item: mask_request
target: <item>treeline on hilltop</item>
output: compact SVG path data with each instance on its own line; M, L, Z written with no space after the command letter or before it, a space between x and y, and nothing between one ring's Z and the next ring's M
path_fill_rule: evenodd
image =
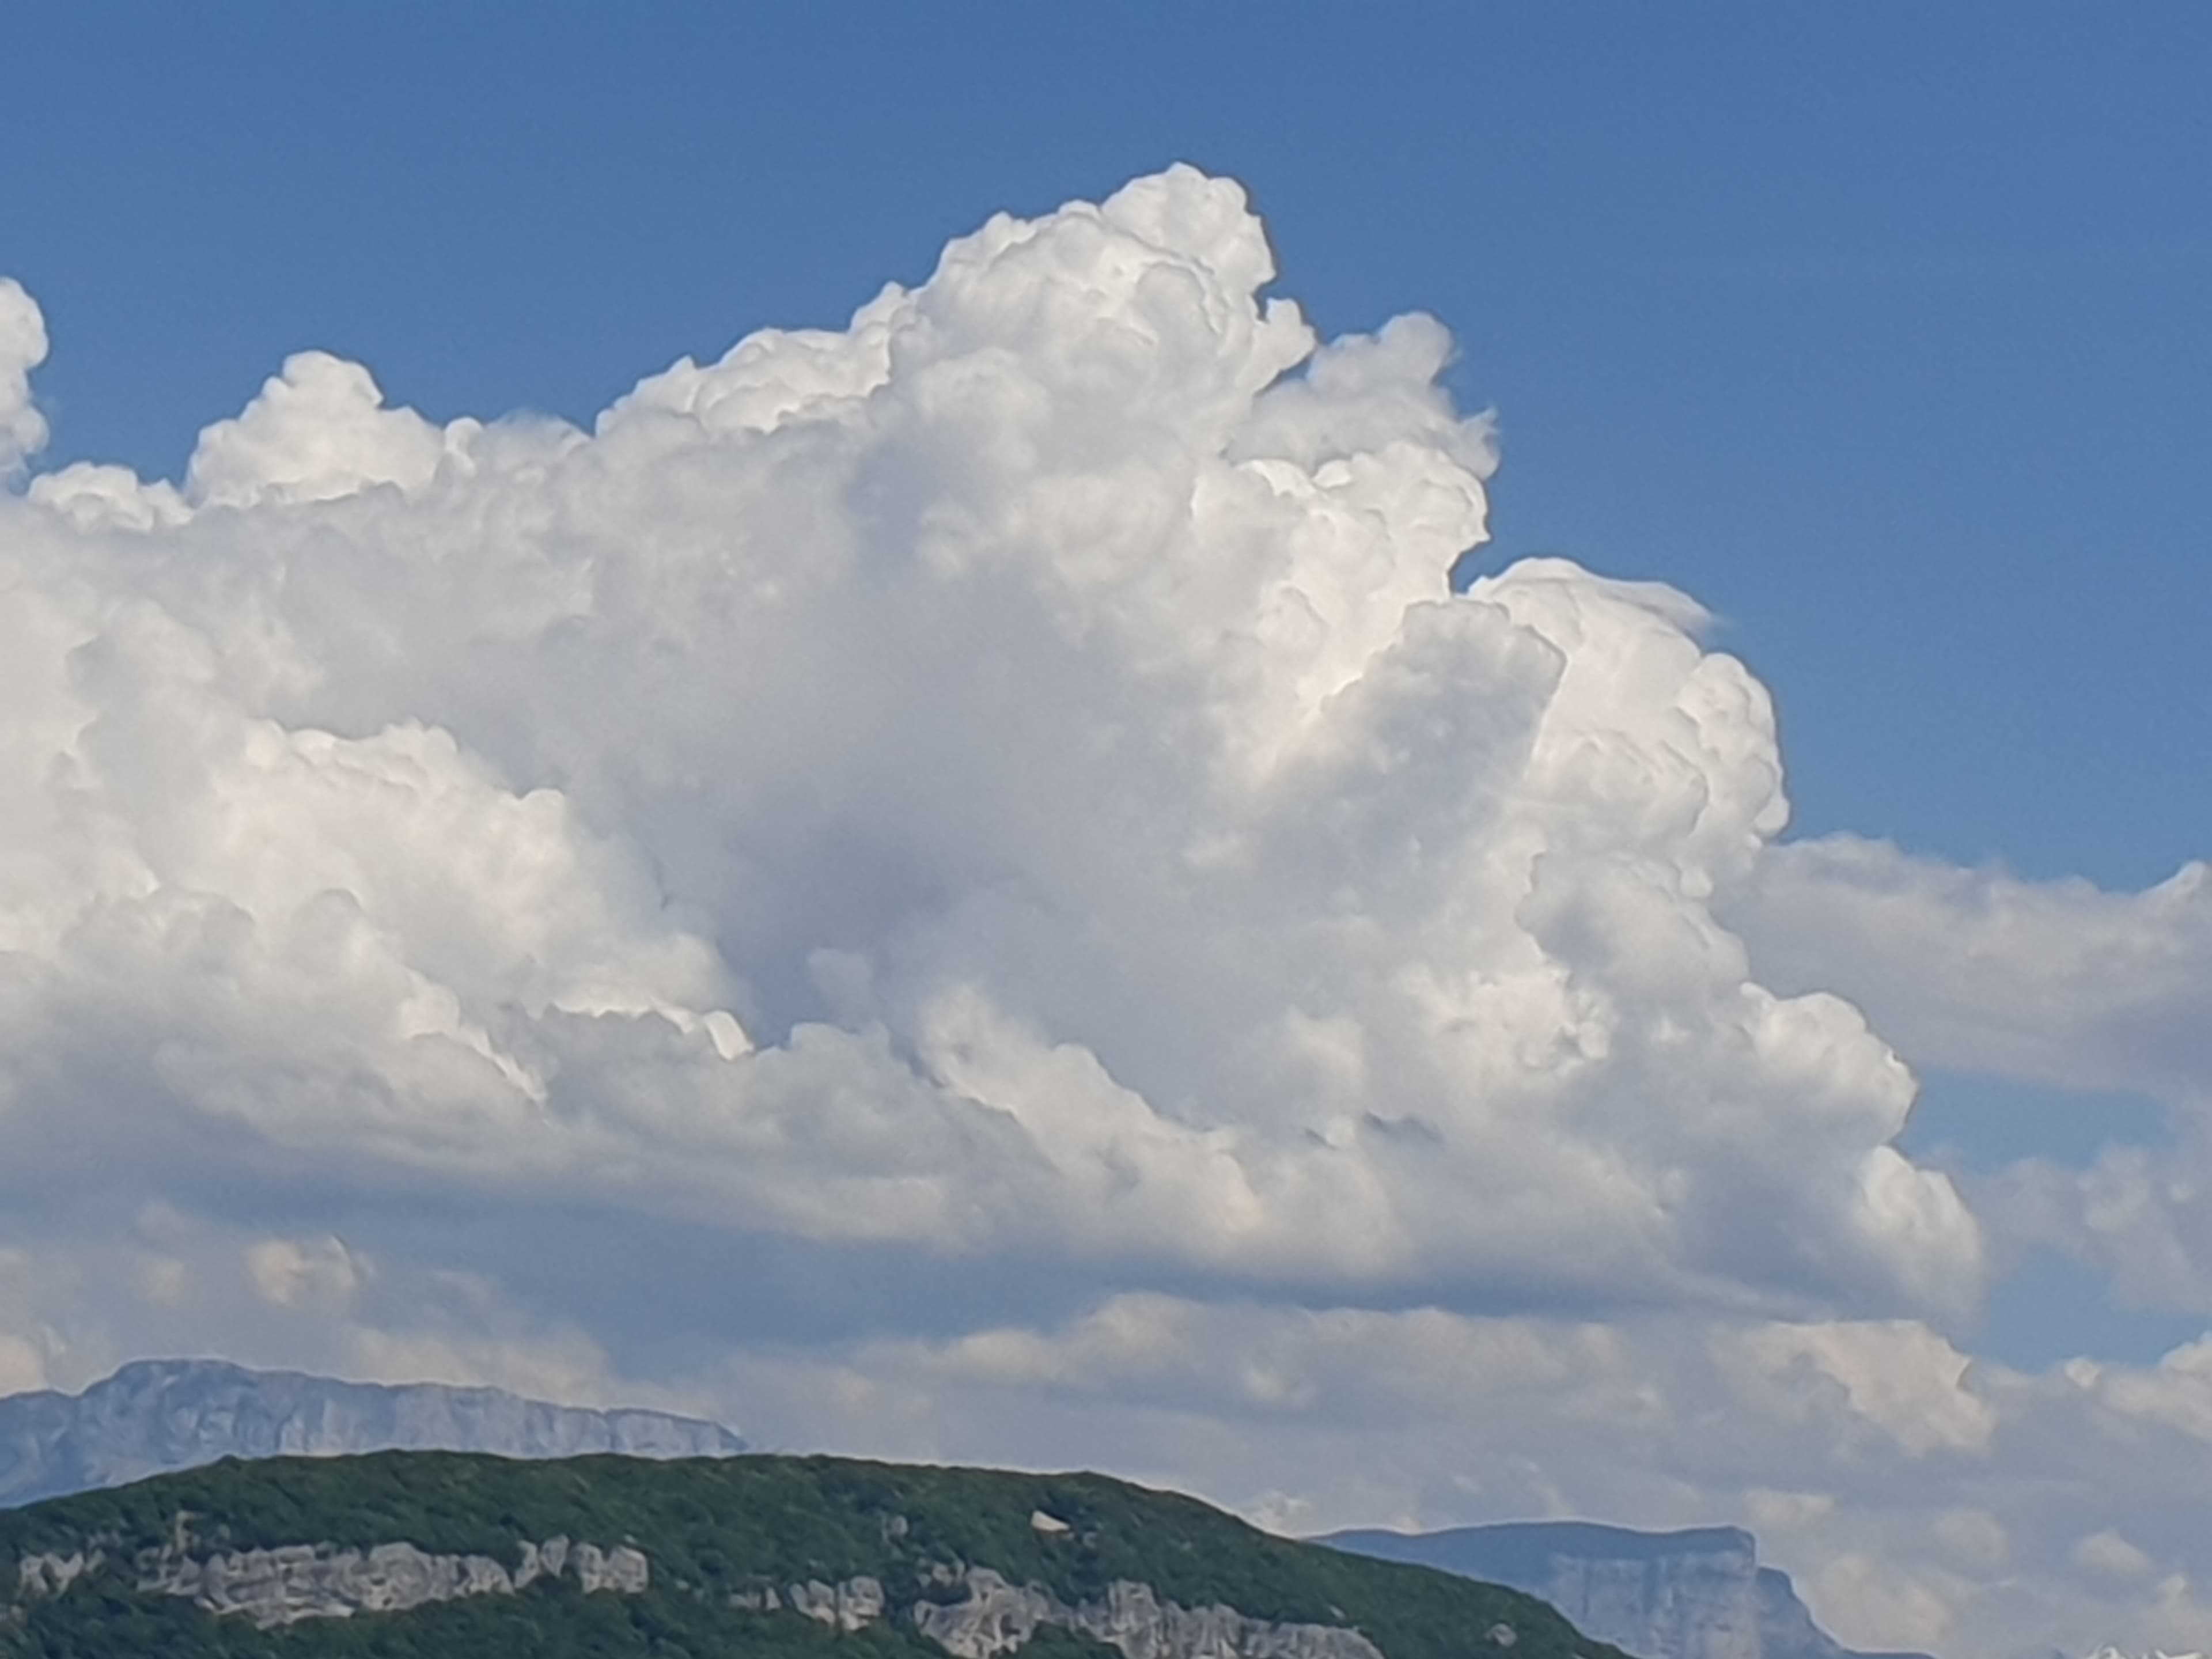
M1256 1620L1358 1629L1389 1659L1505 1659L1494 1629L1510 1626L1511 1659L1620 1659L1529 1596L1421 1568L1363 1559L1269 1535L1199 1501L1088 1474L1050 1475L769 1455L659 1463L609 1455L532 1463L469 1454L385 1453L351 1457L234 1461L0 1514L0 1571L27 1558L100 1554L100 1564L56 1594L18 1589L0 1623L0 1655L47 1659L304 1659L324 1655L398 1659L613 1659L614 1656L947 1659L910 1616L917 1600L955 1604L969 1595L965 1571L982 1567L1072 1605L1098 1601L1116 1583L1148 1584L1162 1603L1229 1607ZM363 1549L402 1541L434 1555L482 1555L513 1566L525 1544L559 1537L638 1549L651 1565L644 1594L586 1594L574 1577L543 1579L514 1594L471 1595L398 1612L313 1620L270 1629L139 1587L145 1564L180 1542L199 1556L310 1544ZM886 1615L844 1631L789 1610L788 1587L866 1577L884 1588ZM1117 1651L1073 1630L1042 1627L1025 1647L1038 1659L1120 1659ZM1066 1529L1039 1528L1039 1511Z

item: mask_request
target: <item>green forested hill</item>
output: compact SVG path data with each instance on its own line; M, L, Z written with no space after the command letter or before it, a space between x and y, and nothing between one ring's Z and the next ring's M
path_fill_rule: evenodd
M1088 1474L1045 1475L768 1455L664 1463L603 1455L541 1463L452 1454L392 1453L347 1458L232 1462L0 1515L0 1656L404 1656L501 1659L527 1656L814 1656L817 1659L947 1659L947 1649L918 1626L917 1602L958 1613L976 1609L980 1568L1065 1609L1123 1605L1132 1584L1181 1609L1225 1607L1271 1628L1247 1632L1248 1659L1332 1659L1345 1639L1280 1627L1356 1629L1387 1658L1619 1659L1532 1598L1423 1568L1370 1560L1269 1536L1197 1501ZM145 1588L149 1579L223 1569L234 1580L273 1571L249 1552L325 1545L314 1559L403 1542L431 1558L487 1558L511 1574L555 1539L643 1553L647 1585L586 1592L577 1569L411 1607L260 1626L250 1613L211 1613L193 1595ZM1091 1633L1047 1622L1026 1640L1034 1659L1118 1659L1092 1618ZM884 1607L840 1626L823 1590L878 1584ZM981 1650L1009 1649L1004 1626L986 1620L957 1639ZM1127 1659L1191 1659L1165 1650Z

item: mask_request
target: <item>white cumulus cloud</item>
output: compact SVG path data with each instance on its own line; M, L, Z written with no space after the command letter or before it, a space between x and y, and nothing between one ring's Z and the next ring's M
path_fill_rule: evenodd
M1483 533L1492 436L1436 386L1450 342L1427 318L1324 344L1287 301L1256 299L1273 258L1238 188L1181 168L1030 223L1001 217L951 247L926 285L884 292L843 334L765 334L647 380L585 434L557 424L434 425L384 404L366 369L308 351L199 442L183 490L70 468L8 504L10 817L5 838L11 1118L35 1134L100 1060L113 1123L210 1118L313 1158L431 1163L500 1188L544 1182L725 1224L975 1252L1007 1245L1244 1279L1342 1281L1365 1294L1917 1309L1962 1305L1978 1283L1977 1231L1947 1182L1890 1152L1911 1080L1847 1005L1767 992L1710 908L1784 821L1771 711L1741 665L1701 647L1687 600L1540 561L1449 594L1443 573Z

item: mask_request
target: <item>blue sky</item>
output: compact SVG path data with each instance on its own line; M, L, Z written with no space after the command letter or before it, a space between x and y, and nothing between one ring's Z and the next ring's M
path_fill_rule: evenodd
M996 908L1043 818L1009 807L1003 842L948 851L918 754L927 732L807 781L789 823L714 805L711 719L608 739L563 699L576 662L652 687L652 655L719 601L668 598L648 649L569 640L471 683L428 598L409 594L379 626L346 623L381 602L375 579L350 601L283 508L338 499L329 545L374 545L401 568L445 531L343 515L363 483L425 489L400 426L346 483L269 472L293 441L277 404L186 466L211 424L307 349L367 365L388 404L441 422L539 410L589 429L601 410L682 356L708 364L762 327L840 329L889 282L919 288L951 240L1006 211L1041 222L1181 161L1235 179L1325 338L1425 311L1451 331L1443 381L1463 411L1497 410L1501 461L1469 579L1558 554L1601 575L1672 583L1709 608L1705 644L1738 655L1773 696L1796 861L1770 859L1720 919L1750 939L1752 973L1784 994L1835 990L1916 1068L1921 1103L1896 1141L1916 1164L1948 1173L1988 1233L1987 1298L1949 1299L1889 1235L1774 1243L1832 1197L1834 1125L1735 1194L1725 1226L1648 1280L1590 1259L1555 1276L1468 1243L1415 1192L1437 1231L1358 1294L1294 1249L1261 1271L1216 1239L1129 1266L1118 1246L965 1244L992 1265L921 1316L916 1261L817 1218L628 1217L623 1249L684 1254L686 1293L766 1331L721 1358L653 1300L627 1297L572 1210L614 1203L580 1176L517 1198L513 1227L471 1245L473 1176L432 1169L438 1133L357 1187L327 1129L234 1103L269 1138L244 1164L174 1189L118 1182L103 1201L138 1240L149 1285L229 1252L250 1266L205 1327L240 1358L375 1370L428 1362L557 1393L653 1380L787 1442L1049 1460L1089 1456L1188 1480L1256 1512L1352 1520L1499 1518L1565 1503L1652 1524L1755 1522L1778 1549L1887 1563L1814 1597L1825 1618L1863 1590L1866 1640L1925 1629L1998 1656L2018 1610L1996 1565L1914 1579L1805 1493L1929 1494L1899 1538L1960 1508L1938 1462L2039 1431L2060 1362L2085 1356L2179 1389L2159 1368L2212 1321L2212 1242L2194 1220L2212 1074L2194 1011L2212 1005L2195 889L2153 889L2212 850L2212 12L2191 5L825 5L281 7L112 3L13 7L0 65L0 264L43 311L52 352L31 382L52 439L32 463L120 462L216 514L177 513L173 565L129 554L99 581L217 642L282 613L307 663L239 692L240 716L325 729L414 777L453 769L475 836L524 835L495 784L561 802L574 886L595 895L574 937L615 937L644 1002L735 1064L722 1009L777 1065L825 1065L806 1020L959 1087L996 1029L954 1039L919 987L958 970L1168 1117L1250 1080L1206 1069L1231 1010L1181 1011L1146 1031L1144 974L1124 972L1170 933L1067 960ZM1322 1377L1331 1362L1299 1346L1331 1320L1401 1320L1366 1345L1437 1361L1420 1313L1615 1317L1633 1352L1694 1394L1698 1365L1739 1341L1898 1436L1912 1477L1845 1456L1749 1474L1723 1458L1574 1484L1469 1455L1398 1485L1347 1473L1307 1494L1203 1462L1188 1425L1212 1420L1210 1362L1146 1372L1104 1405L1042 1356L1207 1325ZM0 1376L80 1367L195 1328L179 1310L89 1314L66 1353L0 1277ZM2045 1559L2086 1587L2068 1616L2162 1632L2124 1553L2021 1523L2018 1561ZM1887 1333L1932 1370L1924 1420L1865 1405L1870 1335L1791 1335L1824 1320ZM724 863L772 890L823 879L795 845L817 809L846 860L837 895L760 899ZM1036 1367L992 1422L960 1419L930 1388ZM465 1324L479 1289L502 1359L392 1312L416 1291ZM1961 1404L1933 1332L1975 1360L2035 1375ZM2178 1516L2138 1527L2144 1560L2211 1577ZM710 1290L719 1226L779 1286ZM1310 1060L1353 1066L1343 1028L1291 1008ZM1885 1085L1854 1060L1824 1077L1872 1114ZM976 656L1047 672L965 611ZM1644 1156L1633 1099L1581 1102ZM1707 1337L1654 1334L1625 1310L1686 1309ZM444 983L437 940L365 910ZM795 717L791 747L840 732L842 704ZM641 546L706 533L634 507ZM352 406L342 369L298 394L325 414ZM71 696L108 696L98 653L72 659ZM1203 985L1206 939L1152 967ZM116 775L170 777L143 732ZM502 1015L455 1028L472 1054L499 1048ZM503 641L503 591L458 588ZM762 520L804 538L807 510L756 501ZM250 913L262 888L197 877ZM1036 692L1039 709L1096 709L1070 689Z
M2212 119L2202 94L2212 24L2196 6L1697 7L1382 6L1353 28L1316 6L654 8L643 27L599 8L180 9L100 4L18 7L3 132L17 167L0 253L45 304L60 345L42 378L60 459L94 455L173 474L201 424L238 406L285 353L310 343L370 362L392 396L436 415L527 407L587 416L651 363L714 354L754 325L836 325L884 280L924 276L945 235L1001 208L1035 213L1183 158L1249 184L1303 301L1330 332L1426 308L1460 338L1455 389L1502 412L1508 470L1495 496L1496 555L1562 550L1606 571L1674 580L1713 609L1783 704L1799 830L1856 829L1954 857L2141 885L2203 851L2212 696L2196 659L2212 603L2197 474L2212 439Z

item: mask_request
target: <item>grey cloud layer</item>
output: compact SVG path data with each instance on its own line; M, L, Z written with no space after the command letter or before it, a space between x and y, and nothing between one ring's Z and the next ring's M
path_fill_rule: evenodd
M1450 339L1425 317L1325 343L1280 299L1264 233L1236 186L1182 168L1031 222L998 218L834 333L763 333L645 380L585 432L550 421L432 423L384 403L365 368L307 352L201 441L180 486L80 464L0 495L0 1381L72 1381L130 1353L223 1346L241 1358L602 1397L684 1335L686 1380L647 1399L858 1448L1061 1458L1019 1427L1111 1420L1127 1437L1084 1454L1260 1504L1267 1485L1338 1505L1387 1501L1443 1520L1620 1501L1623 1519L1701 1519L1744 1483L1775 1487L1768 1524L1849 1562L1821 1616L1872 1645L1942 1626L1963 1655L1990 1654L2022 1605L1988 1591L2013 1555L1984 1547L1978 1579L1824 1521L1817 1495L1872 1492L1872 1472L2011 1459L2017 1400L2104 1396L2039 1378L1998 1399L1934 1327L1972 1313L1984 1278L1983 1229L1948 1180L1893 1150L1914 1081L1844 990L1917 1060L1987 1064L1997 991L1881 1000L1899 939L1960 944L1956 872L1773 842L1787 815L1768 699L1679 593L1532 560L1449 595L1444 573L1483 533L1494 434L1437 386ZM2195 897L2021 889L2041 939L2172 967L2106 999L2108 1032L2149 1021L2172 1076L2206 1076L2179 1018L2205 974L2156 944ZM2162 1632L2208 1570L2166 1530L2098 1522L2073 1608ZM0 470L20 471L44 436L27 380L46 348L37 307L0 283ZM1897 1480L1896 1535L1990 1540L1935 1481ZM1285 1470L1264 1486L1206 1449L1224 1424L1261 1421ZM2191 1424L2203 1364L2185 1355L2137 1380ZM2045 1069L2134 1048L2081 1028ZM2037 1550L2075 1548L2045 1486ZM1876 896L1920 907L1911 927L1867 927ZM1478 1444L1493 1407L1525 1469ZM959 1417L988 1394L1000 1440Z
M1761 967L1784 985L1821 984L1848 993L1915 1060L2063 1087L2143 1095L2165 1109L2167 1144L2148 1147L2115 1139L2082 1170L2043 1158L2024 1159L1976 1183L1980 1212L2002 1246L2051 1245L2109 1275L2119 1297L2133 1306L2212 1315L2212 884L2201 860L2142 893L2108 893L2082 881L2031 883L1999 870L1962 870L1847 836L1771 849L1730 913L1751 939Z
M1852 836L1833 836L1771 850L1731 915L1759 946L1760 968L1779 982L1844 990L1918 1061L2082 1089L2137 1091L2179 1104L2212 1105L2212 1022L2202 1018L2212 975L2212 881L2201 860L2143 893L2112 894L2083 881L2032 882L1998 870L1965 870Z

